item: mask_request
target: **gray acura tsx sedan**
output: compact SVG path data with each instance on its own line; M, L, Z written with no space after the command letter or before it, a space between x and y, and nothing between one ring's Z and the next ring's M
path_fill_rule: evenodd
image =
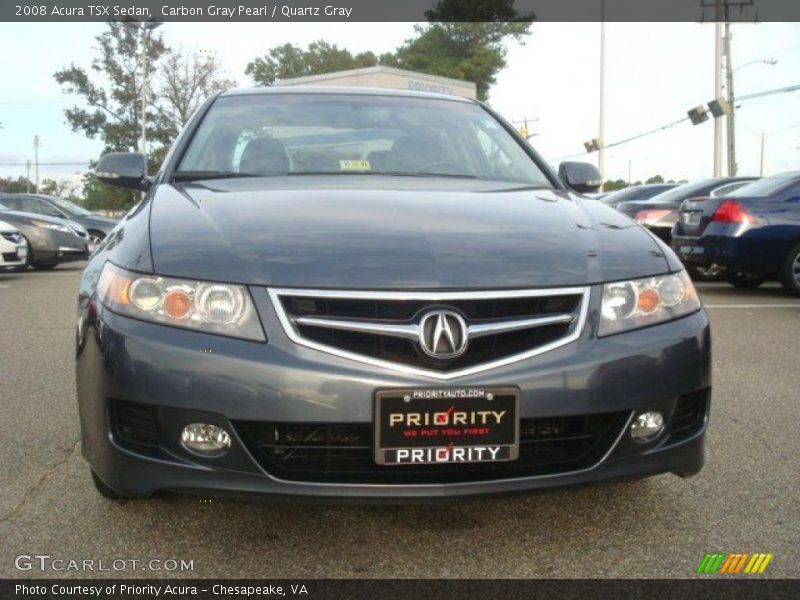
M77 385L84 454L98 490L107 497L144 497L160 490L278 497L379 500L449 497L518 491L670 472L685 477L700 471L710 402L710 337L708 319L679 260L659 239L617 211L579 195L597 189L601 176L592 165L563 162L557 175L508 123L480 102L444 95L359 88L272 87L224 92L208 100L189 121L154 178L147 175L142 154L108 154L97 163L96 175L108 184L146 191L144 199L101 244L84 271L78 298Z

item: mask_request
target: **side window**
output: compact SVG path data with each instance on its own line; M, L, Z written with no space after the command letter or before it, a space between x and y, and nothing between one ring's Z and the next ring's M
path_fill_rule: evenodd
M23 197L21 200L21 210L32 213L48 216L54 215L54 210L48 204L37 198L31 197Z
M18 211L22 210L20 207L20 198L12 196L0 196L0 202L10 210Z

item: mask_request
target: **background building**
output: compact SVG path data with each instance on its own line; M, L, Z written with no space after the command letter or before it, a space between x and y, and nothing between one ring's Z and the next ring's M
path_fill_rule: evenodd
M379 87L397 89L422 91L476 98L476 85L471 82L382 66L370 67L288 79L277 82L281 85L315 85Z

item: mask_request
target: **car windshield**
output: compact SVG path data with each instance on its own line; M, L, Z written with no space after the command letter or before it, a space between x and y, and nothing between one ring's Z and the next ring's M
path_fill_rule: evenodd
M786 173L760 179L741 187L727 195L734 197L759 197L768 196L795 182L800 181L800 174L796 173Z
M271 176L323 174L373 175L377 174L485 179L552 187L548 177L497 120L478 104L456 100L417 97L347 94L271 93L224 96L216 100L194 134L175 174L176 179L246 176Z
M76 216L79 217L92 215L92 213L84 208L68 200L60 198L56 198L52 200L58 207L72 216Z

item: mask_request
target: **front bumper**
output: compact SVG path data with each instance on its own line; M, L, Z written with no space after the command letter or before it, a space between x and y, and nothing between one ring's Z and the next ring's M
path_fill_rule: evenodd
M690 476L702 468L710 382L710 337L706 315L702 311L666 324L600 339L593 337L592 316L578 341L539 356L446 383L398 374L295 345L283 334L265 290L252 293L270 340L267 344L248 342L145 323L121 317L93 304L95 314L83 320L78 352L77 379L84 455L99 477L118 492L142 497L158 490L192 491L205 493L366 500L429 498L512 492L669 472ZM521 389L520 418L530 418L619 413L629 416L597 460L580 468L510 477L491 475L478 480L397 484L306 481L279 477L259 460L232 423L251 422L372 424L375 389L437 387L498 387L516 385ZM158 455L147 455L124 445L114 436L109 409L111 398L153 406L159 413L167 449ZM635 444L627 433L629 420L637 411L656 409L671 417L680 398L699 392L707 395L698 424L681 437L666 433L649 444ZM233 449L222 459L198 458L172 444L181 424L203 418L227 427L233 434Z
M13 243L6 240L0 239L0 266L16 266L24 264L26 263L28 252L28 248L27 244L24 240L19 243Z

